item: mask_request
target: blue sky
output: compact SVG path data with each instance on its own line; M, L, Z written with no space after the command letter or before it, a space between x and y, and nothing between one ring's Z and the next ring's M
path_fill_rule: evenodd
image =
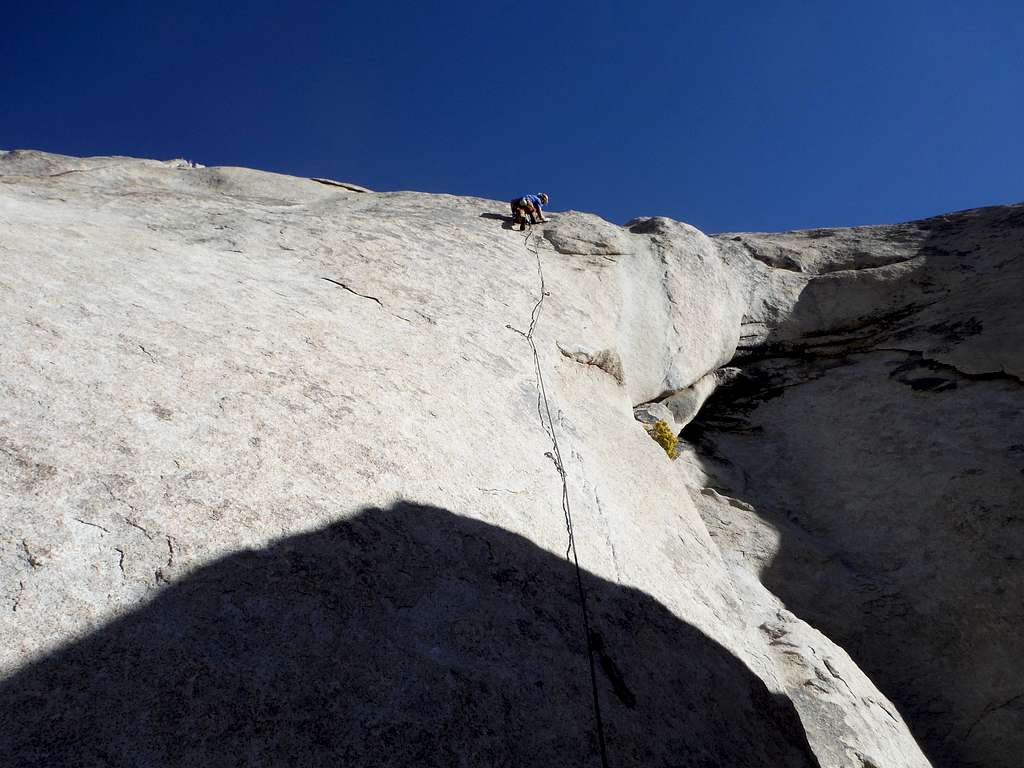
M522 4L368 2L253 2L243 4L201 2L17 3L4 10L0 55L0 148L34 148L70 154L117 154L161 158L184 157L209 165L241 165L300 175L330 176L382 190L409 189L505 199L532 191L548 191L552 209L590 210L619 223L637 215L668 215L712 232L892 222L979 205L1024 201L1024 2L917 0L886 2L534 2Z

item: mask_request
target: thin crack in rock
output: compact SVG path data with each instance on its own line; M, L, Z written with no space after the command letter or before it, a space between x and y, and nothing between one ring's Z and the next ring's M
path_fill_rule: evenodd
M610 551L613 566L617 583L622 584L621 571L617 555L613 540L609 533L609 527L607 517L604 512L603 506L596 489L594 492L595 503L599 519L602 524L601 528L606 544Z
M19 587L18 593L14 597L12 601L12 612L17 612L20 605L22 595L25 589L24 581L18 581Z
M22 539L21 545L25 554L26 560L32 569L35 569L39 567L43 564L30 549L25 539Z
M123 580L126 580L126 574L124 566L125 557L125 553L123 549L115 547L114 549L119 555L119 559L118 566L121 572Z
M842 682L849 692L852 697L854 693L847 682L828 659L823 659L823 663L830 674L835 678Z
M79 518L72 518L77 522L84 525L97 528L106 533L111 532L103 526L99 524L83 520Z
M142 532L145 537L151 541L153 540L152 534L145 528L132 519L124 515L122 519L123 519L126 524Z
M353 294L362 298L375 301L383 310L384 306L380 300L376 297L364 294L354 290L344 283L328 277L321 277L321 279L336 285Z
M861 697L863 701L869 704L873 704L878 707L895 722L899 723L898 718L884 705L880 702L872 698Z
M137 508L129 502L117 496L106 482L100 481L103 486L113 500L128 507L134 515L138 513ZM122 520L128 525L140 531L148 539L152 542L153 538L151 533L134 519L127 515L122 515Z
M1024 694L1019 694L1001 703L993 705L991 704L986 707L981 714L970 726L964 734L963 741L967 740L973 730L984 720L996 712L1013 704L1019 700L1024 699Z
M426 320L429 324L433 325L436 324L436 320L429 315L419 310L414 309L413 311L418 315Z

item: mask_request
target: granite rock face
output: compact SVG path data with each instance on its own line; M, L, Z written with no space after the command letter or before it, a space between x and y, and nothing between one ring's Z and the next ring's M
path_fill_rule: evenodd
M557 213L525 234L510 229L504 202L417 193L375 193L350 183L128 158L76 158L22 151L0 153L0 588L0 751L22 765L325 764L523 765L599 764L588 656L562 504L562 469L592 630L590 646L610 765L850 766L1009 765L1020 727L1018 648L1020 442L1019 387L1018 208L989 209L911 225L811 234L709 236L668 218L638 219L621 228L580 212ZM632 413L667 408L693 448L672 463Z
M724 235L715 239L746 271L751 300L736 361L743 375L714 393L684 435L696 446L708 485L750 504L757 514L718 503L721 521L705 514L716 540L735 550L738 532L763 544L765 525L778 532L778 541L762 558L743 558L788 608L841 645L901 711L935 766L1018 766L1024 754L1024 645L1020 629L1024 624L1024 446L1024 205L961 212L903 225L762 235Z

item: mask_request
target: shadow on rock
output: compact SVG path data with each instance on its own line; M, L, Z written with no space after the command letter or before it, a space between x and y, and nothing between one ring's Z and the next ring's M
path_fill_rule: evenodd
M1024 655L1021 552L1024 548L1024 425L1021 382L1002 373L965 374L916 350L922 348L943 352L974 343L983 328L1019 330L1016 288L1024 275L1017 248L1024 237L1024 207L963 212L901 227L917 232L919 265L895 282L890 295L876 286L877 276L847 284L831 278L802 293L793 317L813 319L851 294L866 308L886 294L895 309L831 333L826 348L809 343L744 360L744 378L716 392L682 435L696 444L720 491L753 504L761 517L782 535L781 548L760 579L787 607L838 643L897 706L931 761L944 768L1019 768L1024 748L1024 676L1017 661Z
M481 218L502 221L503 223L502 228L508 230L514 229L514 220L512 216L493 213L482 213L479 217Z
M402 503L387 509L373 509L311 533L283 539L265 549L228 555L167 587L152 602L15 673L0 686L0 753L11 766L299 765L547 766L597 764L590 686L572 569L566 561L505 530L434 508ZM725 649L642 593L584 574L600 653L597 664L612 766L817 766L794 710Z

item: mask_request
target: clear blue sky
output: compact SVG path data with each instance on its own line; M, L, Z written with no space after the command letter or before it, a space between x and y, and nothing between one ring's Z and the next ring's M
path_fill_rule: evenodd
M1024 199L1024 0L915 0L884 2L529 2L525 3L299 2L42 2L9 3L0 19L0 148L34 148L69 154L117 154L160 158L183 157L209 165L238 165L352 181L380 190L413 189L505 199L535 190L552 194L551 208L593 211L619 223L638 215L668 215L709 231L764 230L895 221L969 207Z

